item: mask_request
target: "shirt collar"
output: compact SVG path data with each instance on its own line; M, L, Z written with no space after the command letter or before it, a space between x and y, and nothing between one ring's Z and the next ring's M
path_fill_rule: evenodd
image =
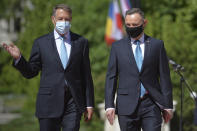
M58 33L57 32L54 28L54 34L55 40L61 38L62 36ZM66 39L69 40L70 40L70 30L65 36Z
M144 32L143 34L140 38L140 40L139 38L140 43L144 43ZM131 38L131 43L134 43L135 39Z

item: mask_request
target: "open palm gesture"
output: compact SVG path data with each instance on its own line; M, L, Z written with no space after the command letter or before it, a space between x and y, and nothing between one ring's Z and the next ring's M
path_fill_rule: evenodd
M18 47L12 43L8 45L8 44L3 43L3 46L6 51L15 59L19 59L20 57L20 51Z

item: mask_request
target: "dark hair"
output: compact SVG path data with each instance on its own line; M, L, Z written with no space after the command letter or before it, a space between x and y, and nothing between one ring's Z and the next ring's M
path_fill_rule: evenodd
M143 11L139 8L130 8L132 9L127 10L125 16L126 18L127 15L131 15L137 13L143 18L141 19L145 19L145 16Z
M62 9L67 12L71 15L72 15L72 10L68 5L64 4L60 4L56 5L53 9L52 16L55 16L57 8L58 9Z

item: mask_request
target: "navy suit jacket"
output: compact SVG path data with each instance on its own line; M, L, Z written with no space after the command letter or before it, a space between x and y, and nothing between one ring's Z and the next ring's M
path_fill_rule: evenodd
M172 101L172 90L168 60L164 46L163 41L155 39L146 35L145 36L145 49L144 58L141 71L140 73L135 62L134 54L132 50L131 42L129 37L124 38L112 44L107 73L106 79L105 92L105 108L115 108L114 101L114 97L117 89L116 112L121 115L128 115L132 114L135 110L137 106L139 100L140 94L140 82L142 83L152 99L156 102L161 105L165 108L171 109L173 108ZM118 88L116 87L118 82Z
M27 78L31 78L37 75L41 71L40 87L38 92L36 104L36 116L40 118L44 118L59 117L62 115L64 110L65 86L69 88L73 98L80 112L84 112L87 106L94 107L94 96L93 83L91 73L89 56L89 52L88 41L83 37L71 32L71 52L66 69L64 69L59 56L56 45L54 37L54 32L43 36L35 40L29 60L30 61L26 61L23 55L17 65L13 65L22 73L22 75Z

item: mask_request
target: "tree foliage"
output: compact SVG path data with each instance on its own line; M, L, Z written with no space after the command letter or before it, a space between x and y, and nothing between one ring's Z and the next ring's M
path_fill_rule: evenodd
M107 14L110 0L85 0L81 1L77 0L31 0L33 7L31 9L25 6L21 9L21 1L19 0L2 0L0 3L0 17L8 18L15 15L14 12L18 10L22 10L25 21L21 26L25 28L25 31L20 32L18 41L16 43L19 47L23 55L28 59L34 39L49 32L53 31L53 27L50 16L51 16L53 6L60 3L65 3L71 6L73 10L73 17L71 30L86 37L89 41L91 65L95 89L95 97L96 105L104 101L104 85L110 47L107 47L104 40L105 26ZM186 70L184 74L186 78L194 90L197 90L196 83L197 79L196 75L197 69L197 56L196 52L197 48L197 42L196 38L197 32L197 23L196 25L197 17L197 1L195 0L141 0L141 7L145 13L145 15L149 22L145 30L148 35L164 40L168 56L170 58L183 65ZM24 110L34 112L35 108L35 104L36 94L38 90L39 82L39 76L29 80L24 79L19 72L12 68L12 59L5 51L0 50L1 59L0 60L0 93L10 93L27 94L29 99L24 108ZM197 130L197 128L192 124L193 120L194 101L190 98L189 93L186 87L184 87L184 107L188 107L184 112L184 131ZM172 121L172 130L177 131L178 129L180 109L180 97L179 76L171 70L171 75L173 86L173 92L174 100L178 101L174 119ZM94 130L99 131L103 130L103 124L99 117L99 112L97 106L95 110L94 120L90 123L86 124L82 123L83 127L90 131Z

